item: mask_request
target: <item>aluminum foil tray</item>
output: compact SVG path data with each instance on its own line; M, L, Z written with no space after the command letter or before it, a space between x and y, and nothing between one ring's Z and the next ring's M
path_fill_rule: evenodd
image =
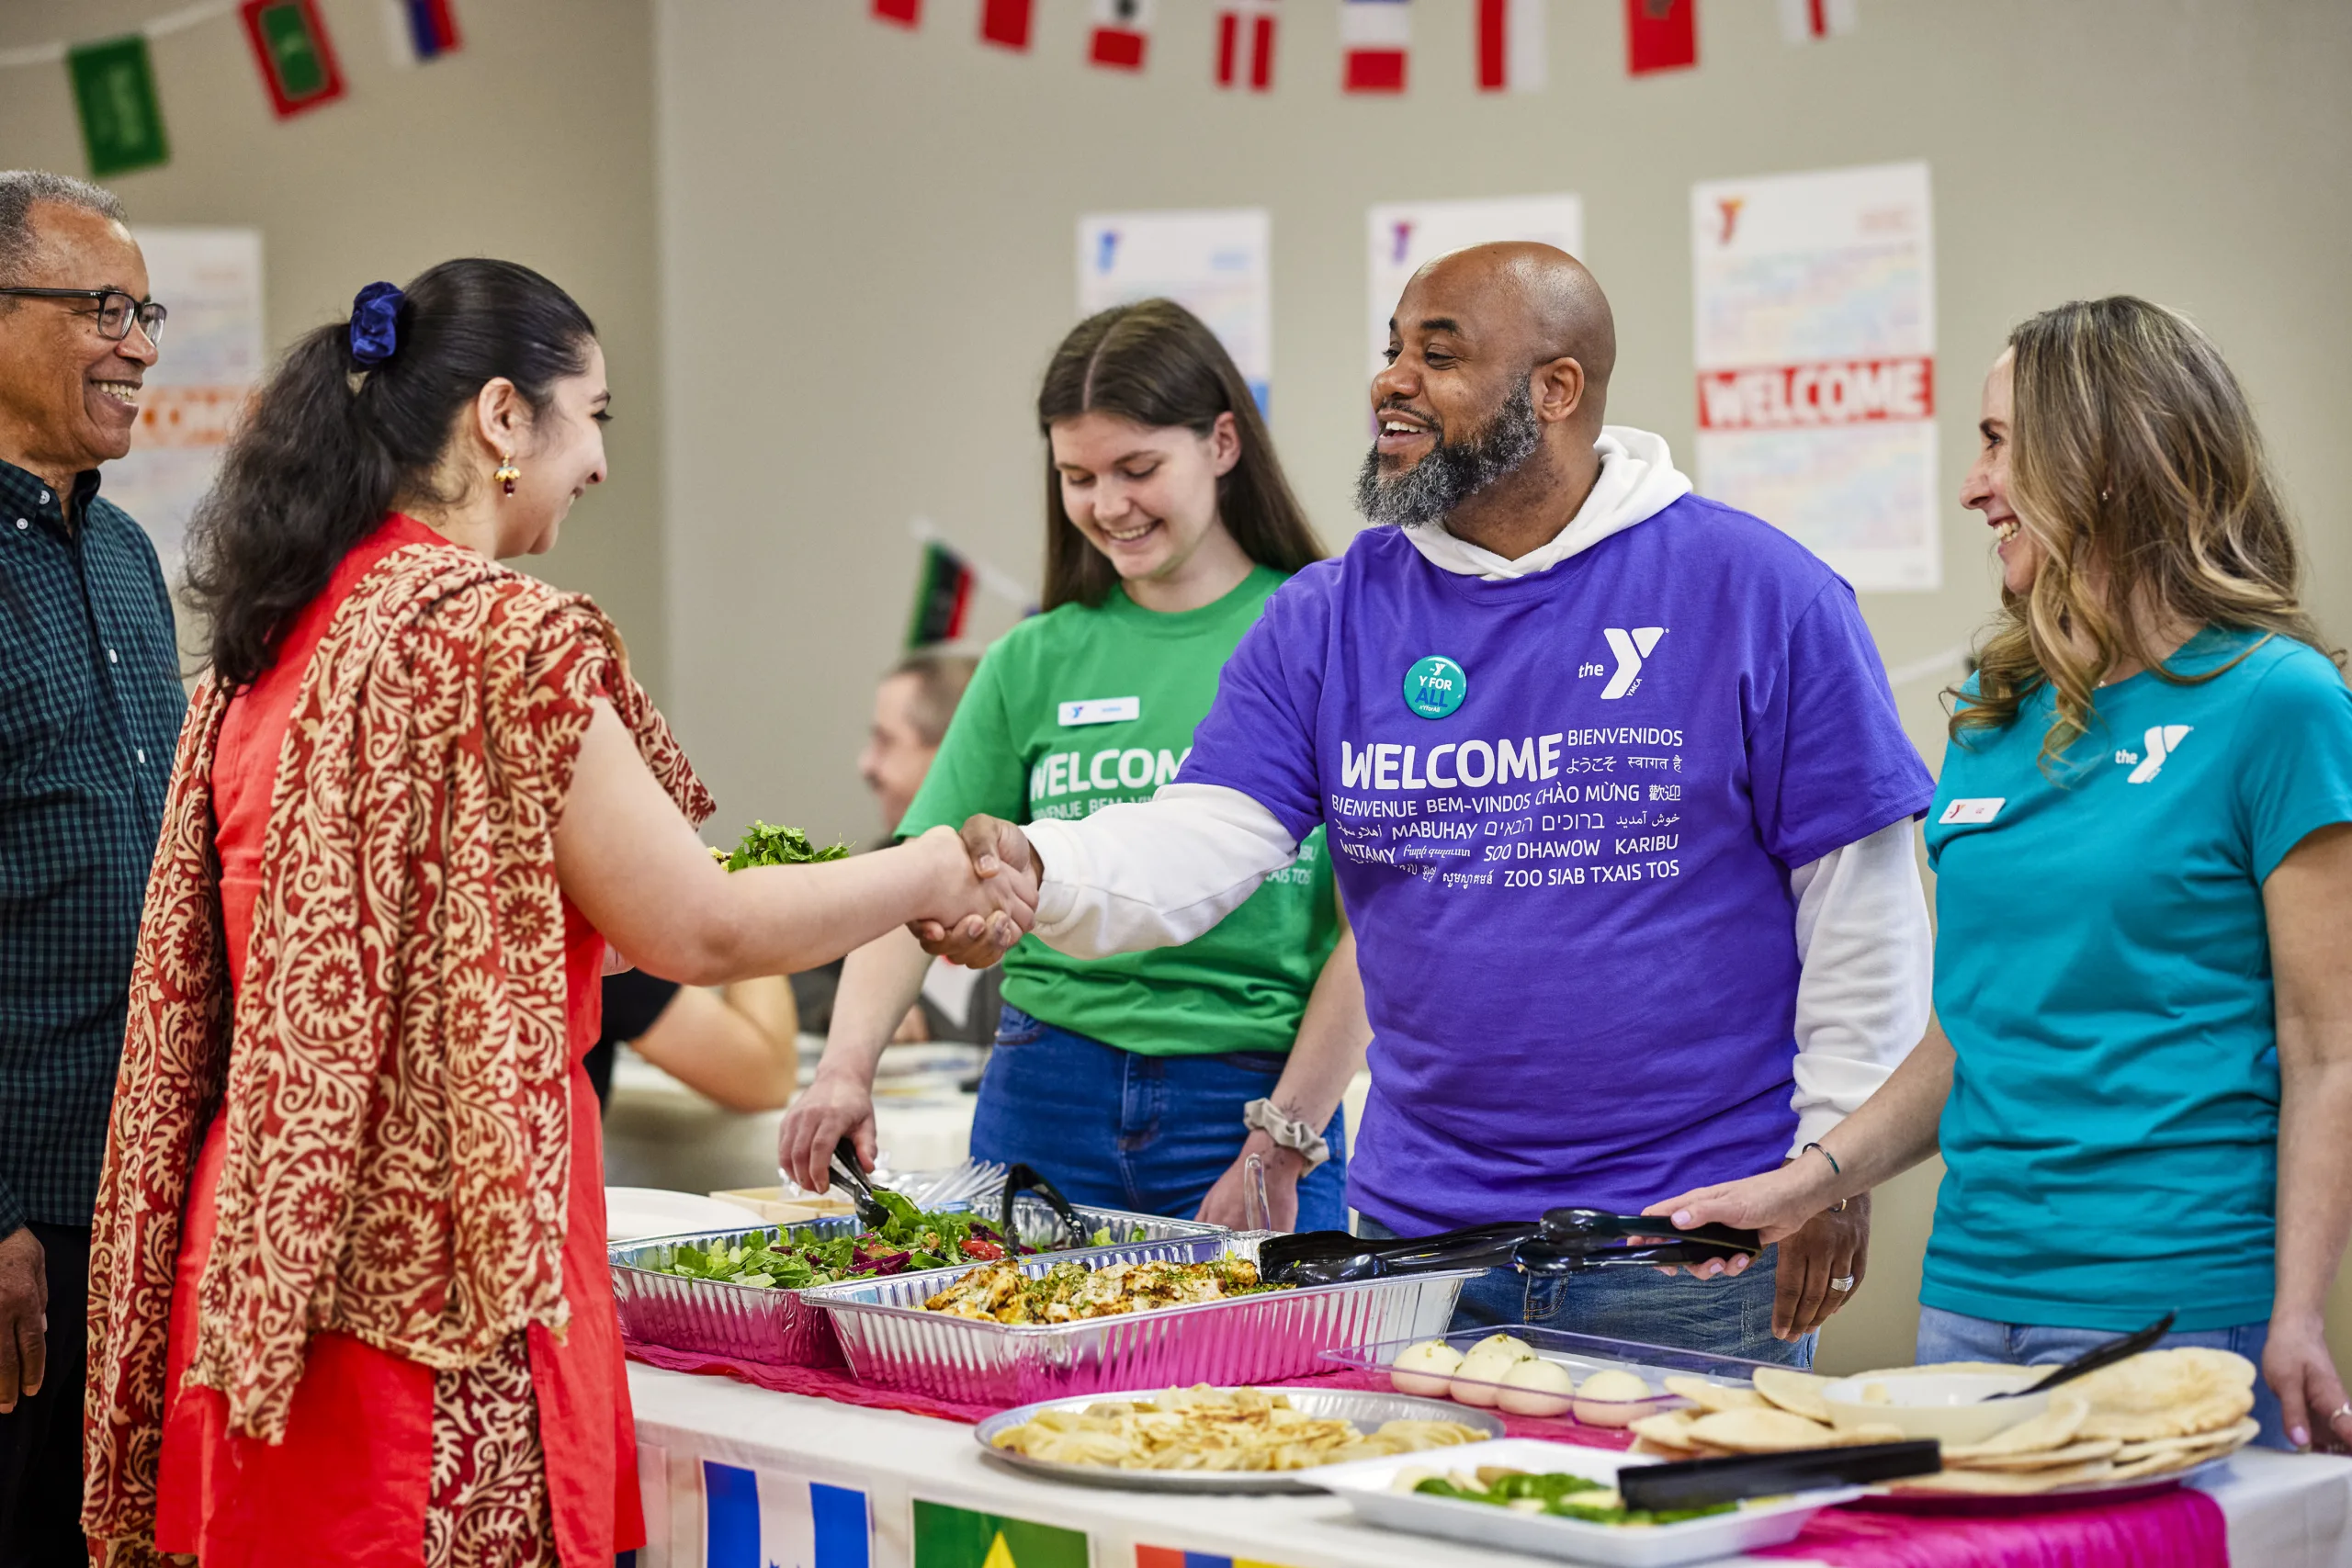
M997 1438L1047 1410L1082 1410L1111 1395L1092 1394L1044 1402L997 1414L978 1423L974 1435L990 1459L1020 1471L1062 1482L1117 1489L1204 1494L1305 1493L1320 1490L1317 1478L1324 1467L1287 1471L1135 1470L1042 1461L997 1446ZM1310 1416L1348 1419L1367 1434L1396 1419L1453 1421L1473 1427L1490 1438L1503 1437L1505 1425L1499 1416L1443 1401L1365 1391L1283 1389L1291 1405ZM1441 1468L1450 1449L1425 1450L1419 1456L1432 1468ZM1114 1396L1142 1401L1165 1392L1158 1389Z
M773 1365L832 1366L842 1360L829 1315L804 1304L808 1292L693 1280L659 1271L682 1246L703 1247L782 1228L827 1241L864 1228L853 1214L779 1225L757 1224L643 1240L608 1249L615 1299L626 1341ZM1074 1213L1090 1229L1109 1226L1114 1235L1131 1235L1141 1226L1146 1245L1207 1239L1213 1246L1228 1233L1217 1225L1074 1204ZM1024 1245L1047 1246L1057 1233L1052 1211L1042 1200L1024 1193L1015 1201L1014 1226ZM1086 1247L1036 1255L1049 1261L1100 1250ZM960 1274L961 1267L920 1277L934 1279ZM947 1204L944 1212L965 1211L968 1205Z
M831 1314L847 1364L864 1381L966 1403L1004 1406L1124 1390L1268 1382L1324 1371L1319 1358L1328 1350L1365 1343L1434 1337L1445 1332L1464 1282L1480 1271L1462 1270L1269 1292L1229 1300L1053 1325L1006 1325L922 1311L922 1302L967 1270L954 1268L820 1287L806 1292L806 1301ZM1256 1257L1257 1234L1110 1247L1062 1257L1094 1267L1141 1260L1207 1261L1224 1256ZM1056 1258L1023 1259L1023 1272L1040 1275Z

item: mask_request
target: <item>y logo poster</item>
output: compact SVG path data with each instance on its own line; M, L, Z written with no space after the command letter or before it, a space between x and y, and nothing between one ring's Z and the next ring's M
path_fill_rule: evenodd
M1932 225L1928 165L1917 163L1699 184L1690 197L1699 411L1698 478L1702 491L1780 525L1863 591L1931 591L1940 584L1934 367L1935 328Z

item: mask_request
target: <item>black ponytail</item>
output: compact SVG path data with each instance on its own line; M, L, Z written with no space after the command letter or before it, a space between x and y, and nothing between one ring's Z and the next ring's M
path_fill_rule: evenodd
M234 685L248 683L271 666L292 617L323 590L340 560L401 502L456 502L435 488L458 415L493 378L509 379L536 414L548 407L555 383L585 370L595 330L590 320L563 290L528 267L495 260L460 258L431 268L408 286L394 320L397 345L390 355L365 363L353 355L350 322L337 321L304 335L280 363L228 447L220 477L195 511L187 535L187 581L191 599L209 623L209 660L216 679Z

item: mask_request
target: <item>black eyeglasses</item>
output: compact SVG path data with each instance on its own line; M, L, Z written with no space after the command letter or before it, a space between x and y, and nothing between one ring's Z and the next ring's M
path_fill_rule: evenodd
M134 321L153 345L157 345L168 313L164 306L151 300L142 302L121 291L107 289L72 289L28 288L0 288L0 297L14 297L96 300L96 321L101 335L111 341L126 340Z

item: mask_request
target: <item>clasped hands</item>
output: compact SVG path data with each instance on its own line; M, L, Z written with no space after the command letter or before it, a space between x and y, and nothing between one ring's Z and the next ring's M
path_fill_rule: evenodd
M934 915L910 920L907 926L927 953L976 970L991 966L1035 924L1042 867L1025 835L1015 824L988 816L973 816L958 833L944 827L932 829L916 840L941 854L947 898Z

